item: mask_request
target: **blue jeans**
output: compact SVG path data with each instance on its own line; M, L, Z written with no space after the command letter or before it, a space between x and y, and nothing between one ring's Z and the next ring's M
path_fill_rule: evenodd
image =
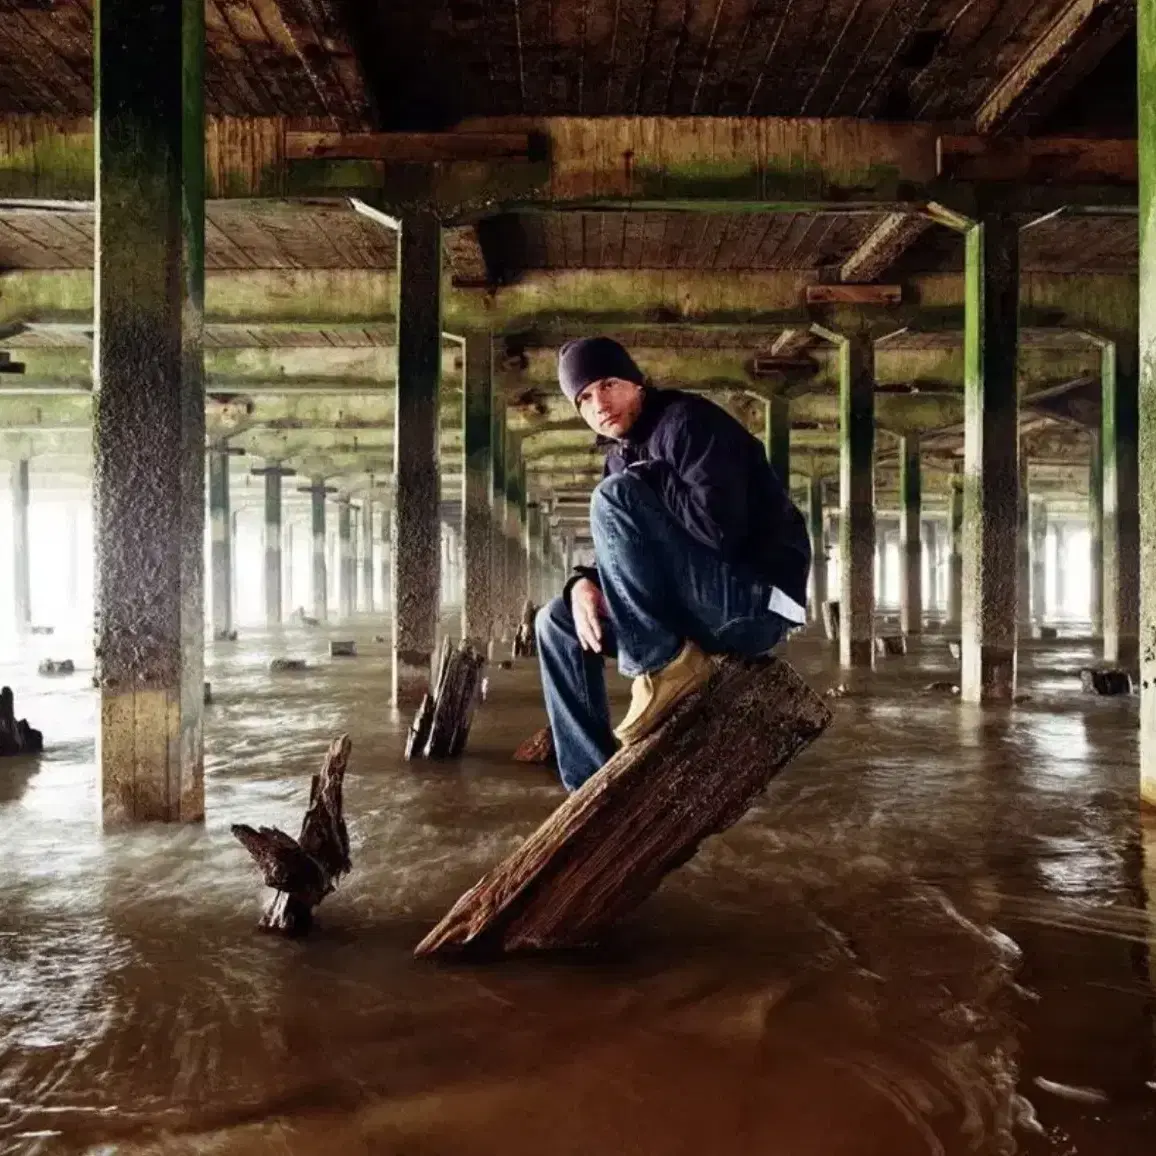
M767 608L771 587L739 576L718 555L691 537L674 519L647 483L627 472L607 477L596 487L591 502L591 524L596 560L609 620L603 623L603 655L582 649L568 601L556 597L537 613L536 632L545 698L563 786L574 792L609 759L615 750L605 684L604 657L617 655L620 672L631 677L662 668L677 655L688 638L710 653L727 653L751 657L771 651L792 624Z

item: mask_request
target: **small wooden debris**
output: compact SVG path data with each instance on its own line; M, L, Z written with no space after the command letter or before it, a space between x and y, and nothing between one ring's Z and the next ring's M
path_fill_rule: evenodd
M480 694L485 657L468 642L462 642L456 649L449 639L444 639L434 689L423 696L407 736L404 758L456 758L464 749Z
M39 662L38 673L42 676L51 676L66 675L75 673L75 666L72 660L58 660L46 659Z
M354 640L330 641L329 653L331 657L356 657L356 645Z
M30 632L32 635L47 636L54 636L54 627L52 626L34 625L30 627Z
M876 653L880 656L901 656L907 654L906 637L900 634L876 635L875 642Z
M237 642L238 634L237 630L229 630L227 631L214 631L213 640L217 642Z
M1037 640L1053 641L1058 638L1058 632L1057 628L1053 626L1037 625L1034 630L1034 635Z
M387 642L386 636L382 634L378 634L374 636L374 642L383 644Z
M206 680L203 685L203 705L212 705L213 701L211 682Z
M825 697L830 698L841 698L849 696L851 692L847 685L841 683L827 689L825 693Z
M25 719L16 720L13 693L10 687L4 686L0 691L0 756L7 756L37 754L43 750L43 737L41 732L31 727Z
M823 623L826 636L829 641L837 642L839 638L840 620L840 600L832 600L823 603L822 610Z
M536 638L534 628L534 623L538 607L527 599L523 608L522 618L516 633L513 646L513 654L515 658L522 657L536 657Z
M518 762L547 766L556 766L556 752L551 728L546 726L533 734L520 745L514 753L513 758Z
M282 658L275 658L270 661L269 668L270 672L275 673L297 671L301 671L307 669L307 663L305 659Z
M506 671L512 670L514 665L512 661L507 659L499 662L498 665L499 669Z
M1086 667L1079 671L1082 687L1085 692L1106 696L1131 695L1133 688L1132 678L1127 671L1116 668L1096 668Z
M319 626L320 623L318 618L307 615L303 607L298 607L290 617L301 626L312 628Z
M232 833L245 846L262 871L266 885L276 892L258 923L261 929L297 936L307 933L313 923L313 909L336 887L337 881L351 869L348 835L343 815L343 780L351 750L351 742L346 734L331 742L319 774L313 776L310 799L297 840L277 828L263 827L255 829L243 824L232 825Z
M956 695L960 694L960 686L948 680L941 681L934 681L926 685L925 692L930 694L941 693Z
M832 716L827 707L788 664L773 657L750 661L726 657L705 689L689 697L653 735L620 751L580 789L571 795L516 851L467 892L416 949L415 955L493 956L520 950L572 947L596 941L607 927L653 892L666 874L691 858L704 838L736 823L772 778L828 727Z
M960 639L952 639L947 642L948 649L951 656L955 661L960 661L962 656L962 644Z

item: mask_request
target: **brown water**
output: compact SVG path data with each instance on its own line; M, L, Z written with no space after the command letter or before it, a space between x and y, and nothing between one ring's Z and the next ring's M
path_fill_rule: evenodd
M289 633L218 647L209 665L217 703L208 710L207 824L101 835L92 736L95 699L84 674L51 683L33 676L35 654L0 669L50 748L39 763L0 765L0 1152L639 1156L886 1156L1016 1152L1150 1156L1156 1149L1156 1079L1150 950L1156 938L1156 824L1145 831L1137 809L1135 704L1083 697L1072 673L1090 649L1063 642L1024 656L1025 706L980 712L918 690L949 670L942 642L888 665L836 705L836 723L738 827L710 844L596 954L469 967L413 962L410 949L455 897L543 818L562 796L548 772L512 765L507 753L542 720L532 665L492 675L492 691L461 766L406 765L398 759L403 725L384 708L387 660L366 626L358 660L327 660L323 636ZM298 829L309 780L329 737L345 729L355 742L346 794L354 867L306 943L266 938L253 930L264 896L257 873L227 828L240 819ZM839 680L824 644L800 638L787 653L821 688ZM318 659L316 671L269 677L267 659L282 652Z

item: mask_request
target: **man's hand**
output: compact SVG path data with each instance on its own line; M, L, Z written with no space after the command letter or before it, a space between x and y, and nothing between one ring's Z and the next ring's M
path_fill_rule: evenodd
M596 653L601 653L602 647L601 617L606 614L606 604L602 593L597 584L587 578L580 578L572 587L570 593L570 601L577 634L583 649Z

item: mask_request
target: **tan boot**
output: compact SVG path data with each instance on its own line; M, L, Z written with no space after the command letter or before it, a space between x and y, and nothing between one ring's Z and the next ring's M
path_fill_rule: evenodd
M641 675L633 680L631 704L626 716L614 733L624 747L636 743L651 733L668 718L678 704L689 695L704 686L714 672L714 665L708 656L694 643L688 640L677 656L660 670Z

